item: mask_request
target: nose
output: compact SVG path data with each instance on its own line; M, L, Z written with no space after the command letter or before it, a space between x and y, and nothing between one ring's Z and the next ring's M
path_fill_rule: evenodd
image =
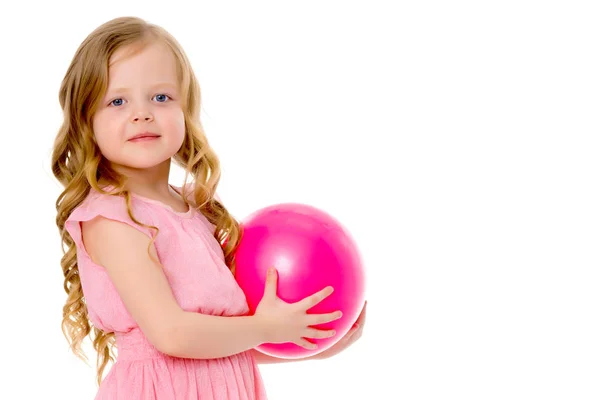
M150 112L146 111L138 111L133 113L132 120L134 122L144 121L146 122L153 121L153 116Z

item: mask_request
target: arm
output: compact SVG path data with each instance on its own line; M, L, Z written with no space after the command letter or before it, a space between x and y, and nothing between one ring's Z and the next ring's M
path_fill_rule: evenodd
M304 358L298 359L283 359L275 357L270 356L260 352L255 349L252 349L251 352L257 364L274 364L295 362L304 361L314 360L318 360L323 359L319 354L312 356Z
M253 316L229 317L210 316L182 310L175 300L160 264L151 259L148 253L149 237L136 229L123 223L101 217L82 223L82 234L88 254L98 264L105 268L125 306L150 342L160 351L173 356L203 359L225 357L251 349L263 343L262 325L255 323ZM159 260L155 248L151 246L152 258Z

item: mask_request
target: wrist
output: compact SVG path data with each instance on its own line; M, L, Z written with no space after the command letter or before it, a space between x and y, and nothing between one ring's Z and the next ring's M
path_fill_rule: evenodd
M252 327L251 331L252 331L255 337L257 342L257 346L266 343L270 342L269 335L269 329L268 325L264 319L259 315L254 314L248 317L250 319Z

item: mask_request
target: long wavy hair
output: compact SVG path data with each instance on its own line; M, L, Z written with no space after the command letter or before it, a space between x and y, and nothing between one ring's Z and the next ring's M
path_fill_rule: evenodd
M92 188L104 194L124 197L128 212L133 221L143 226L133 215L131 204L131 193L125 188L127 179L112 168L109 162L103 156L94 138L92 120L108 85L108 67L111 56L118 50L126 46L141 50L147 44L159 42L165 44L175 56L182 97L182 105L185 121L185 136L182 146L172 159L176 164L185 170L183 198L187 203L188 195L185 191L190 174L193 182L193 205L216 226L214 236L222 246L226 263L233 273L234 269L234 253L241 238L241 228L237 221L214 196L220 177L220 164L218 158L209 145L200 121L200 88L187 56L175 38L164 29L135 17L120 17L107 22L95 29L79 46L62 81L59 93L59 99L64 118L54 142L51 164L53 173L64 189L56 200L56 223L61 236L64 255L61 259L61 265L64 276L64 287L67 297L63 310L62 331L75 355L87 362L87 358L81 346L88 334L97 353L97 384L101 383L104 371L110 361L114 362L115 337L113 332L105 332L93 326L89 318L78 270L76 244L65 229L65 223L75 208L82 203ZM105 192L99 184L100 179L115 189Z

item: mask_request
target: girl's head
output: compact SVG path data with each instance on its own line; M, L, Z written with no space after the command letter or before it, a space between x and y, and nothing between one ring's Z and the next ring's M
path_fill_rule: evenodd
M176 40L164 29L133 17L113 19L97 28L85 39L76 52L61 85L59 99L64 115L63 125L56 140L56 172L65 171L65 166L59 156L71 152L85 169L86 177L92 187L99 178L123 188L129 170L133 168L149 168L162 164L169 165L171 159L188 170L200 159L205 158L204 167L218 171L218 161L208 145L199 120L200 102L200 89L188 59ZM145 132L160 134L160 139L149 141L129 141L133 136ZM97 170L98 176L92 176Z
M171 49L159 41L127 45L118 49L109 57L108 74L108 86L95 101L92 119L92 129L97 146L104 157L111 162L114 167L125 172L128 168L145 169L170 163L171 159L181 148L185 134L185 120L181 92L178 64ZM155 139L132 139L141 134L158 135Z
M214 235L223 248L227 265L233 269L233 255L240 238L240 229L237 222L214 196L220 177L219 160L209 145L200 122L200 89L187 57L176 40L162 28L135 17L125 17L112 20L95 29L77 49L60 87L59 100L65 117L55 139L52 157L52 169L56 178L65 188L56 201L57 214L56 223L67 250L61 261L64 277L64 288L68 295L63 311L63 330L75 354L85 358L80 344L92 330L89 320L79 277L75 243L64 228L66 220L92 189L114 196L123 196L130 215L137 222L131 210L131 197L127 187L128 178L141 171L168 171L172 160L185 170L184 187L191 174L194 204L216 227ZM114 335L93 328L95 335L93 343L98 353L98 383L111 356L110 350L114 342ZM133 141L129 139L141 133L157 134L158 138L145 141ZM184 189L184 201L189 196ZM110 193L102 189L112 187Z

